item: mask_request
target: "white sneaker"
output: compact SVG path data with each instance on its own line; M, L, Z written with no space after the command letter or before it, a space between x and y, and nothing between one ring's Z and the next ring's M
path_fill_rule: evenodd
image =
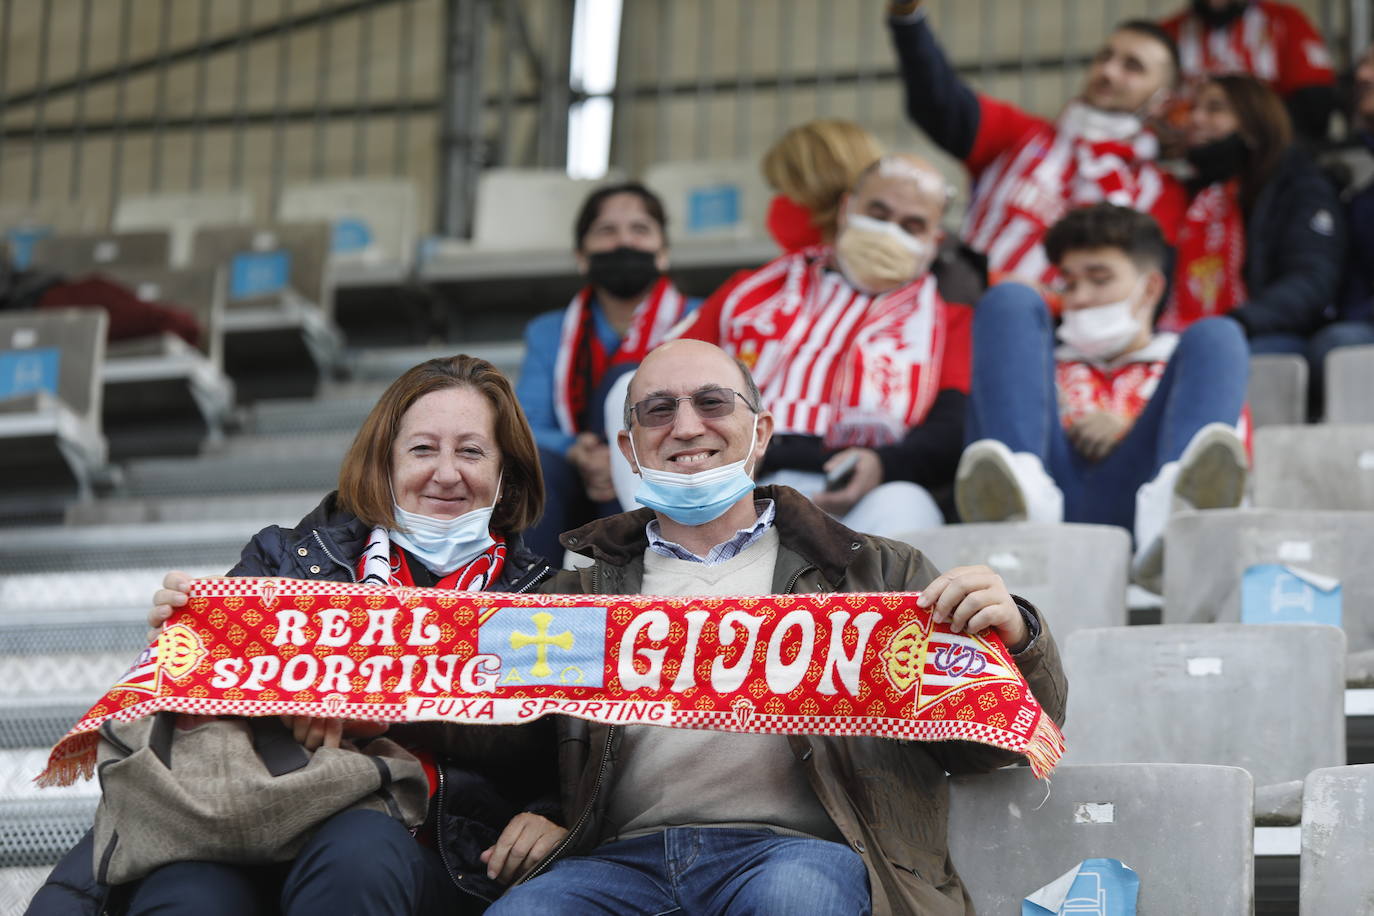
M1023 521L1057 523L1063 520L1063 493L1045 470L1039 458L1029 453L1012 453L1003 442L991 439L983 439L970 444L962 454L955 480L955 502L960 518L967 522Z
M1162 466L1155 479L1141 486L1136 497L1135 535L1136 552L1131 575L1137 583L1156 592L1162 589L1163 559L1163 535L1169 519L1176 511L1238 507L1243 500L1248 468L1244 446L1233 426L1218 422L1206 425L1194 435L1179 460Z

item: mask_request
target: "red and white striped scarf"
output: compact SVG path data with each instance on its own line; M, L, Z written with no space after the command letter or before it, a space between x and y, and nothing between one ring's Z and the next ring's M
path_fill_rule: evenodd
M1055 125L1046 124L1026 137L1019 145L1002 153L979 178L965 223L965 241L988 257L990 271L999 276L1012 276L1033 283L1049 283L1055 274L1040 244L1045 231L1071 209L1104 201L1149 212L1165 193L1167 177L1150 162L1157 153L1157 141L1133 115L1106 113L1080 102L1072 102Z
M1177 264L1171 299L1157 326L1160 330L1180 332L1198 320L1215 315L1225 314L1246 300L1247 292L1244 280L1245 236L1244 220L1239 198L1239 179L1208 185L1196 194L1187 211L1177 241Z
M363 552L357 561L356 572L359 584L400 587L414 587L415 581L405 552L392 543L385 527L374 527ZM493 533L493 542L490 547L455 571L438 578L433 588L458 591L485 591L499 579L503 570L507 551L505 538Z
M855 291L837 272L826 270L832 249L816 246L778 258L739 284L723 304L720 321L720 345L750 366L778 432L823 436L831 447L887 445L924 419L937 394L948 327L945 307L930 274L889 293L874 297Z
M630 325L619 347L612 353L607 353L596 331L591 307L592 289L589 285L577 293L565 311L554 375L554 409L561 431L573 436L584 428L584 415L588 400L610 366L625 363L638 363L651 350L664 340L665 334L684 317L687 301L666 277L661 277L650 293L635 310Z

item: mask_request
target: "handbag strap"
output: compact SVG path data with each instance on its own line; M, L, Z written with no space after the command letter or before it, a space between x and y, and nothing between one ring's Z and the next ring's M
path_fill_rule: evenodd
M310 761L311 755L295 738L280 719L274 716L262 717L253 717L249 720L253 735L254 749L270 774L275 778L305 767Z

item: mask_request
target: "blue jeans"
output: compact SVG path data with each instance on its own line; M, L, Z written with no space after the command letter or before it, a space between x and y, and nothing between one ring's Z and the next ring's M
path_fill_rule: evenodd
M975 307L972 378L967 440L998 439L1012 451L1035 454L1064 493L1064 521L1107 524L1133 529L1137 489L1154 478L1163 464L1178 459L1195 433L1210 422L1237 423L1245 401L1249 353L1241 327L1229 318L1206 318L1183 333L1157 388L1127 434L1103 460L1093 462L1074 449L1061 423L1055 378L1055 339L1051 316L1039 294L1023 284L1004 283L989 290Z
M1321 328L1308 338L1290 334L1263 335L1250 339L1251 352L1257 354L1293 354L1305 357L1309 365L1308 400L1309 417L1318 418L1323 414L1326 357L1338 347L1374 344L1374 322L1354 320L1336 322Z
M377 811L354 810L335 815L314 834L293 861L277 866L241 866L199 861L178 862L157 869L132 888L126 912L130 916L194 913L198 916L256 916L260 914L393 914L397 916L455 910L464 903L434 851L421 846L397 820Z
M642 837L603 844L588 855L565 858L537 878L511 889L487 911L487 916L509 916L533 914L607 914L615 916L659 916L663 914L779 914L783 913L870 914L871 908L867 869L861 857L842 843L783 836L764 830L678 827Z

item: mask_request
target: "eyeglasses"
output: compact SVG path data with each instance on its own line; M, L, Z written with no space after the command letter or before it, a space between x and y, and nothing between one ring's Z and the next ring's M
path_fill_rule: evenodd
M650 428L665 426L673 422L678 411L679 401L690 401L698 416L707 419L715 419L727 416L734 412L736 396L753 411L758 411L743 395L731 389L721 387L704 389L685 397L656 396L643 399L632 406L633 413L643 427Z

